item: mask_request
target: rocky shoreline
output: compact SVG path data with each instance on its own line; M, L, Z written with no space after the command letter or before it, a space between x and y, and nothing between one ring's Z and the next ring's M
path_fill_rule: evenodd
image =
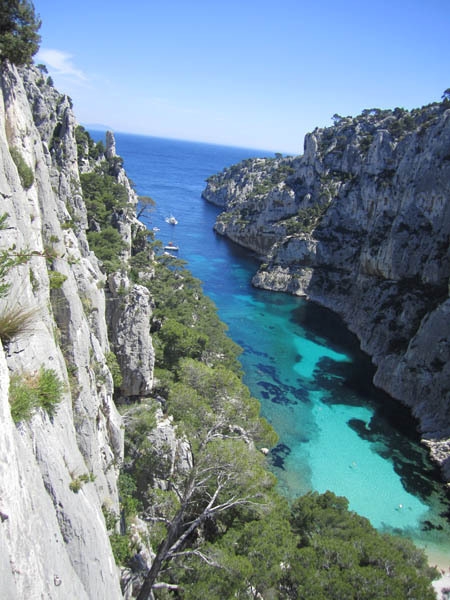
M419 421L422 437L433 459L440 465L444 479L450 481L450 311L449 288L450 264L450 101L446 99L414 111L370 109L355 118L334 116L335 125L306 135L303 156L250 159L209 178L202 197L224 209L216 221L215 230L261 256L262 263L252 282L257 287L304 296L338 313L360 340L362 349L370 355L376 367L374 383L410 408Z

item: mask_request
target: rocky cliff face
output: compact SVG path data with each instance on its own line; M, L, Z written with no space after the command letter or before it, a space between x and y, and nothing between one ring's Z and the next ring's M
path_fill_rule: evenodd
M441 464L445 478L450 481L450 310L449 287L450 265L450 101L446 101L409 112L399 108L393 111L367 110L355 118L335 116L335 127L316 130L305 138L304 153L301 157L248 160L209 179L203 198L225 208L216 223L215 230L261 255L263 262L253 281L255 286L305 296L339 313L357 336L377 367L374 383L408 405L419 419L424 440L430 446L432 457Z
M148 320L152 305L147 291L117 274L106 278L87 242L88 218L81 191L79 163L85 173L93 167L91 159L80 157L70 99L46 84L40 71L34 67L20 72L6 65L0 75L0 181L1 215L7 215L0 239L2 261L21 252L26 255L23 263L10 269L4 281L11 285L8 294L0 300L0 319L10 319L15 312L29 317L12 337L2 336L3 350L0 354L0 565L2 596L9 599L36 598L121 599L120 574L112 553L102 510L118 512L117 478L123 452L123 425L113 401L113 381L107 358L115 351L124 376L120 391L122 397L145 395L152 386L153 356ZM9 392L11 379L32 382L42 370L50 370L63 385L63 395L53 415L39 407L28 420L12 421ZM125 241L124 259L130 254L133 229L141 227L133 216L118 214L116 226ZM137 200L119 161L116 170L116 180L126 187L131 209ZM114 138L107 139L106 157L115 157Z

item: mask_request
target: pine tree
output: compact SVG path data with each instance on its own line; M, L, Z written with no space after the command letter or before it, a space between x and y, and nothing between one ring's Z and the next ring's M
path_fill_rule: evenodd
M17 65L29 64L39 48L40 38L38 31L41 25L40 19L36 16L33 3L26 0L0 0L0 61L3 63L6 59Z

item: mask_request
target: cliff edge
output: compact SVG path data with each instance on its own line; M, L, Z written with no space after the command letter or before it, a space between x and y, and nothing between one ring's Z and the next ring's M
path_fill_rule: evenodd
M27 597L57 599L122 598L119 572L113 555L104 516L105 512L119 514L117 479L123 455L123 424L113 400L114 388L110 357L141 336L135 358L142 363L138 384L132 376L132 361L124 362L121 395L144 393L152 383L152 350L148 327L123 341L118 333L127 331L127 296L121 292L119 304L114 275L107 276L95 254L90 250L86 233L90 227L80 181L81 173L91 171L100 160L108 160L115 170L115 179L125 190L130 211L118 214L116 227L123 239L123 257L130 253L131 230L139 226L132 215L137 199L119 162L115 158L114 141L111 135L105 148L90 153L83 145L72 110L70 98L57 92L41 70L31 66L20 70L6 63L2 66L0 84L0 186L2 229L0 233L1 271L0 334L3 350L0 354L0 450L0 567L3 597L13 600ZM149 311L149 295L141 292L133 313ZM139 295L128 280L121 282L131 294Z

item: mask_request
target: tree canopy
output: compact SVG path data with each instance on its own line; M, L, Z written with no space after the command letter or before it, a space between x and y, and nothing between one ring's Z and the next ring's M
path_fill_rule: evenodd
M26 0L2 0L0 14L0 61L10 60L13 63L19 65L28 64L39 49L40 37L38 31L41 25L41 20L36 16L33 3Z

